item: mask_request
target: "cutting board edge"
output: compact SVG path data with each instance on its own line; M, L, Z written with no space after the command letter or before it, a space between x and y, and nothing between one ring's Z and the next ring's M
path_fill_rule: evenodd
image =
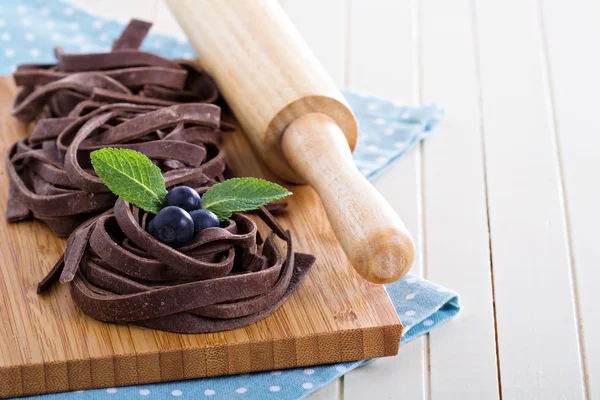
M343 330L300 337L291 337L225 345L210 345L202 347L186 347L181 349L133 354L0 367L0 398L25 396L81 390L165 382L273 370L337 363L397 355L403 330L402 323L396 324Z

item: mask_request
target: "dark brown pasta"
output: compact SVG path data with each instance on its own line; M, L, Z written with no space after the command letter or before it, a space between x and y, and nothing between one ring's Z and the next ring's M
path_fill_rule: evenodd
M182 104L166 107L117 103L100 106L92 105L90 112L84 102L79 104L67 117L40 120L30 135L13 145L8 156L7 165L10 181L10 188L6 214L9 221L18 221L32 217L45 221L57 236L67 236L80 224L94 214L100 213L112 207L116 199L92 169L89 155L91 151L105 147L127 148L139 151L151 159L163 172L168 187L183 184L196 187L209 186L224 179L225 163L223 154L217 146L221 131L219 107L208 104Z
M44 292L54 281L69 283L73 299L85 313L96 319L107 322L128 323L160 330L183 333L204 333L234 329L256 322L276 310L295 289L314 262L314 256L294 252L291 234L278 224L265 207L258 213L272 230L263 244L254 221L242 214L235 214L219 228L208 228L197 234L191 243L176 249L159 242L146 232L145 227L148 215L119 198L113 211L94 218L81 226L70 237L63 257L39 286L39 293ZM287 249L284 257L275 242L276 236L287 243Z
M214 103L219 97L218 90L213 80L193 62L182 60L170 60L151 53L140 51L139 48L151 25L142 21L132 20L120 37L114 43L112 51L107 53L77 54L65 53L60 47L55 50L57 64L29 64L19 66L13 76L17 86L22 87L12 106L12 114L24 122L29 122L43 118L65 117L80 103L90 99L102 104L127 102L133 104L166 106L184 102L205 103Z

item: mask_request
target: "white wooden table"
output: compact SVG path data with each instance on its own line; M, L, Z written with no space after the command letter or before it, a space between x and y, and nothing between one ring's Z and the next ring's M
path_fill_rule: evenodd
M408 225L416 239L419 255L412 271L460 293L463 312L457 319L402 347L398 357L378 360L349 374L314 394L312 399L570 399L600 398L600 312L596 305L600 288L600 121L598 115L600 84L600 2L592 0L421 0L281 0L282 5L336 82L342 86L413 103L438 102L448 110L445 121L427 141L404 157L375 183ZM183 36L162 0L70 0L89 9L125 20L136 17L155 21L157 30Z

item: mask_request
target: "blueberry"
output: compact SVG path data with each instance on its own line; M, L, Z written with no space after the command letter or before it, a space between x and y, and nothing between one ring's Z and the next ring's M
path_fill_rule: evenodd
M168 245L176 247L183 245L190 241L194 234L194 222L188 212L181 208L173 206L167 206L160 210L151 222L152 232L148 232L158 240Z
M202 208L202 203L200 195L193 189L187 186L179 186L170 190L166 196L164 200L163 207L172 206L176 206L181 208L189 212L195 210Z
M146 231L151 234L152 234L155 228L154 227L154 219L151 219L146 225Z
M199 232L206 228L215 227L220 227L220 222L217 216L213 212L203 209L190 212L190 215L193 220L195 232Z

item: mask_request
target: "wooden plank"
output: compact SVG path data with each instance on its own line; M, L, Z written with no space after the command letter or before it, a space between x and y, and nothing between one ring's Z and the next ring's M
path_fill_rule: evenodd
M402 346L402 350L398 356L375 360L368 364L345 374L343 385L344 399L366 399L370 398L377 399L427 399L424 395L427 389L423 386L428 384L424 371L427 367L426 349L427 344L426 335Z
M542 7L552 94L555 116L555 125L562 164L562 174L570 233L570 239L574 272L573 281L578 294L578 305L581 347L585 350L583 361L587 366L587 388L589 398L600 398L600 314L597 310L597 296L600 271L597 266L600 258L600 247L596 244L600 234L600 192L598 184L598 172L600 168L598 153L600 138L597 134L597 97L600 90L598 75L600 68L599 52L589 51L595 44L596 38L600 37L600 27L597 22L600 17L600 3L580 1L566 3L552 0L539 3Z
M146 330L138 327L100 323L87 317L76 307L64 285L53 289L45 296L35 295L35 286L60 255L65 241L54 237L45 226L35 221L12 224L0 221L0 247L2 258L0 265L0 297L5 305L0 335L0 397L89 388L108 385L113 386L270 369L275 368L274 361L289 367L362 358L374 353L391 355L397 352L401 329L396 313L383 287L366 283L354 272L336 241L315 192L309 187L294 186L289 211L279 220L294 233L296 250L316 254L318 261L298 289L280 309L262 321L244 328L226 332L198 335L180 335ZM223 146L233 169L251 175L274 179L257 159L241 131L227 136ZM9 103L17 91L11 78L0 78L0 151L6 153L10 144L24 134L24 128L8 115ZM358 353L344 351L339 345L363 330L372 333L373 329L385 329L387 342L365 342L375 347L358 349ZM0 167L0 207L6 208L8 178L3 163ZM36 381L22 382L22 369L26 371L25 377ZM182 364L191 365L191 372L178 367ZM342 318L350 313L357 318Z
M307 397L308 400L328 400L343 399L342 389L343 385L343 378L340 378L323 387Z
M342 88L345 84L346 68L348 0L331 0L327 1L315 0L290 0L281 5L324 67L337 85Z
M492 286L491 277L484 163L478 99L479 95L478 76L472 72L477 69L471 16L472 2L468 0L427 0L422 2L421 19L421 41L423 96L424 103L437 102L447 109L447 115L431 137L424 142L423 173L426 257L428 279L457 291L461 297L462 313L457 319L431 332L430 336L431 384L431 398L491 399L499 397Z
M482 91L482 115L485 143L490 220L500 367L503 398L549 399L582 398L584 394L583 379L579 356L577 323L573 309L574 300L571 284L570 264L556 147L553 129L553 118L542 48L542 40L536 1L509 0L502 2L478 1L476 8Z
M391 98L410 104L419 102L418 67L418 54L414 35L417 11L411 1L373 0L353 0L351 4L349 32L350 37L348 75L348 86L353 89ZM429 384L427 369L427 337L422 337L405 346L399 356L375 362L346 374L344 381L344 399L381 398L425 398ZM387 173L378 178L375 185L399 214L414 237L418 251L412 273L423 274L422 255L423 250L421 210L421 155L418 146L392 166Z

